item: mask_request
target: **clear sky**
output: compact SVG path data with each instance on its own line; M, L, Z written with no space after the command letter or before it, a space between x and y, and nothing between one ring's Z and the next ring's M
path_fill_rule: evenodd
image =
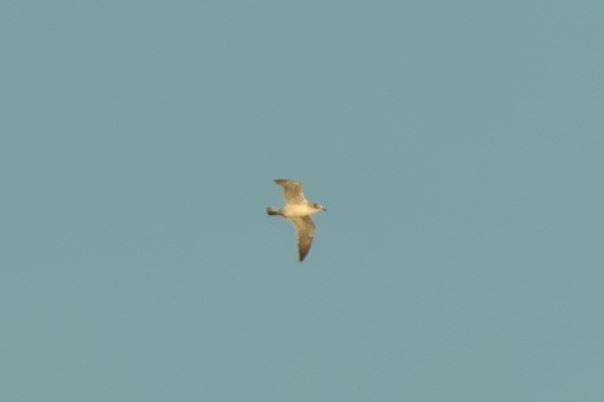
M6 1L0 1L0 372L2 401L87 402L231 401L598 402L604 401L604 2L595 0L425 1L91 1ZM316 239L305 263L299 264L291 224L265 214L265 207L281 204L276 177L301 179L308 198L330 209L316 216Z

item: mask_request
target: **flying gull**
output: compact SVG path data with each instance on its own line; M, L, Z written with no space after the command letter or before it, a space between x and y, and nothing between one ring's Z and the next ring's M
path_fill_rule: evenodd
M316 203L310 202L304 197L302 184L298 181L286 179L274 179L275 183L280 186L282 190L284 203L281 208L267 208L267 215L277 215L289 220L294 226L298 243L299 261L303 261L309 251L314 235L315 226L310 215L320 211L327 211L324 207Z

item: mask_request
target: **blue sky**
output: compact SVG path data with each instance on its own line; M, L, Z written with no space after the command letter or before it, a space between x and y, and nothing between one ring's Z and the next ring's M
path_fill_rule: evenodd
M0 252L0 399L8 401L509 401L604 401L603 231L604 111L604 4L596 1L376 1L231 1L64 1L1 2L0 176L1 180ZM304 264L297 263L293 230L287 222L265 216L265 208L281 203L274 177L303 180L307 197L330 210L316 216L316 240Z

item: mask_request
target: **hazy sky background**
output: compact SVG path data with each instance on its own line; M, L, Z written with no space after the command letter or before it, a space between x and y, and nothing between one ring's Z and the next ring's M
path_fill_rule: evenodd
M604 3L600 1L162 1L5 1L0 2L0 379L0 400L9 402L318 401L601 402L604 398ZM303 180L307 197L330 210L316 216L316 240L304 264L297 263L293 230L288 223L265 215L265 208L282 202L274 177Z

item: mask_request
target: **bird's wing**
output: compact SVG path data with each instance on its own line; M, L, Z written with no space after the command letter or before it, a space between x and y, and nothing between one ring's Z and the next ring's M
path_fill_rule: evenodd
M303 188L302 184L298 181L286 179L275 179L274 182L282 188L283 198L285 203L301 203L305 201L305 198L302 190Z
M291 217L290 219L294 226L295 227L297 240L298 245L299 257L300 262L304 260L309 251L314 235L315 225L310 216L302 216L298 217Z

